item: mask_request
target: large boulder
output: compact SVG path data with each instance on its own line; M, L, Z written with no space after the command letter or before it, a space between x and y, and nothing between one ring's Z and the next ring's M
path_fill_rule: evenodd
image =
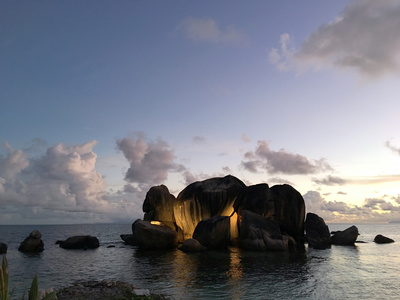
M266 183L250 186L247 188L245 196L238 199L234 205L235 210L240 214L240 210L247 210L263 216L278 223L281 231L283 233L294 238L299 246L304 245L304 228L305 206L304 200L300 193L291 186L286 184L282 185L277 185L270 188Z
M204 219L208 219L214 216L231 216L234 212L233 204L240 198L244 196L246 189L246 185L236 177L229 175L229 176L213 178L202 181L195 182L189 185L183 190L179 194L174 204L174 214L177 226L182 229L184 235L184 239L188 239L192 237L194 231L198 223Z
M3 254L7 253L7 248L8 248L7 244L0 242L0 254Z
M239 220L239 244L240 248L248 250L279 251L286 251L294 247L295 241L286 235L282 235L277 222L266 217L247 210L241 210Z
M352 226L343 231L338 231L334 233L331 237L331 243L335 245L354 245L357 238L359 234L358 229L355 225Z
M226 216L214 216L210 218L200 221L196 227L193 234L193 238L209 249L225 249L229 246L230 240L230 217Z
M90 249L95 249L99 247L99 241L96 237L88 235L80 235L78 236L73 236L68 238L64 241L57 241L56 244L59 244L60 247L64 249L85 249L83 250Z
M331 247L331 237L329 229L325 222L322 218L317 215L313 213L307 213L305 224L306 239L309 247L317 249L326 249Z
M177 232L173 230L169 227L159 222L156 224L149 221L140 220L136 220L132 225L133 233L140 248L150 250L156 250L176 248L178 244L178 239Z
M175 200L175 196L171 194L168 189L165 185L161 185L157 186L153 186L147 193L143 205L143 212L145 212L144 219L146 221L159 221L175 230L174 204Z
M25 253L38 253L43 251L44 249L44 244L42 240L41 239L42 235L41 234L38 230L35 230L31 232L29 236L24 239L20 244L18 250Z
M385 236L378 234L380 235L375 236L374 241L374 242L379 244L392 243L394 242L394 240Z
M200 251L207 250L207 248L203 246L200 242L195 239L186 239L179 248L179 250L181 250L185 252L196 252Z

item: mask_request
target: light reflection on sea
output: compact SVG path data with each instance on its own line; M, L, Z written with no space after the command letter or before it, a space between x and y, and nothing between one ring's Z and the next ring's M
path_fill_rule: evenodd
M161 293L174 299L291 299L295 298L302 299L395 299L400 294L398 266L400 262L400 224L356 224L361 234L358 240L366 241L353 247L335 246L326 250L318 250L305 248L305 252L287 253L242 251L234 247L224 251L210 251L195 253L184 253L179 250L167 251L143 251L131 246L124 246L118 235L130 232L130 225L69 225L47 226L0 226L0 241L8 244L9 248L7 255L12 287L16 287L15 297L28 290L34 274L38 275L40 288L59 288L70 284L78 280L99 280L106 279L127 281L141 288L147 288L156 293ZM79 234L88 234L97 236L101 244L100 248L93 250L64 250L55 245L55 241ZM27 255L17 251L18 245L33 229L39 229L44 237L45 252L35 255ZM379 245L372 242L375 234L382 234L399 241L392 244ZM343 230L351 225L342 225L332 224L330 230ZM113 248L106 247L113 244Z

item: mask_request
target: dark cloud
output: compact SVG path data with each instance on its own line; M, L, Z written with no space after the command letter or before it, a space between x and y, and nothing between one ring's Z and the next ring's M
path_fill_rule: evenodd
M143 134L139 133L134 136L116 140L117 149L121 151L129 162L130 166L125 175L125 180L132 183L147 184L153 185L163 183L168 177L168 172L183 172L186 170L182 165L175 163L175 153L166 142L160 139L153 141L147 142Z
M332 186L335 185L344 185L348 182L346 180L339 177L337 177L329 175L329 176L325 177L327 178L319 179L314 178L312 179L316 184Z
M290 36L286 33L281 36L281 48L270 50L270 61L283 71L293 67L309 66L317 68L328 66L353 69L360 74L370 77L375 77L395 72L399 73L400 35L400 2L392 0L357 0L349 3L338 17L332 22L324 24L312 33L302 44L298 51L290 50Z
M390 141L386 141L385 146L397 154L400 155L400 147L397 147L393 145L392 144Z
M254 152L252 151L245 153L244 158L245 159L241 164L242 167L247 170L254 173L262 171L266 171L270 174L287 174L291 175L300 174L314 174L320 172L332 170L329 164L324 159L314 160L310 160L304 156L287 152L283 149L276 151L270 150L268 142L264 141L259 141L257 146Z
M195 144L196 143L200 144L205 142L206 140L206 138L202 136L196 136L192 138L192 140Z

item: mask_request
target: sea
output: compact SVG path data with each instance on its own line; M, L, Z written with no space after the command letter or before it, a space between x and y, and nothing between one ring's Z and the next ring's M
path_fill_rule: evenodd
M356 246L334 246L325 250L315 250L305 245L304 251L289 253L244 251L234 247L221 251L209 251L194 253L185 253L177 249L168 251L144 251L136 247L125 245L120 238L120 234L131 233L131 224L40 225L0 226L0 242L8 244L7 260L9 265L10 287L14 289L14 298L19 299L22 294L27 292L34 276L38 275L39 289L56 289L68 286L77 281L98 280L124 281L157 294L161 294L170 299L398 299L400 295L400 224L329 224L330 231L343 230L353 225L358 227L360 234ZM94 250L64 250L54 243L58 240L62 240L74 235L94 235L100 240L100 247ZM45 249L41 254L30 255L19 252L17 249L21 241L35 229L41 231ZM394 239L396 243L386 244L377 244L372 241L378 233Z

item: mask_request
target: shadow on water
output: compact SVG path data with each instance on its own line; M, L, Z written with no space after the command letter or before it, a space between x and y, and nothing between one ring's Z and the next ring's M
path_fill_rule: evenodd
M307 257L305 251L292 253L282 252L266 252L244 251L237 248L232 248L224 251L210 251L191 253L185 253L179 250L166 251L142 251L138 249L134 252L131 269L141 278L135 278L143 285L151 286L167 295L172 295L176 299L192 298L199 299L248 299L260 296L264 292L271 296L277 288L276 295L280 295L279 287L287 286L288 281L300 284L308 279Z

